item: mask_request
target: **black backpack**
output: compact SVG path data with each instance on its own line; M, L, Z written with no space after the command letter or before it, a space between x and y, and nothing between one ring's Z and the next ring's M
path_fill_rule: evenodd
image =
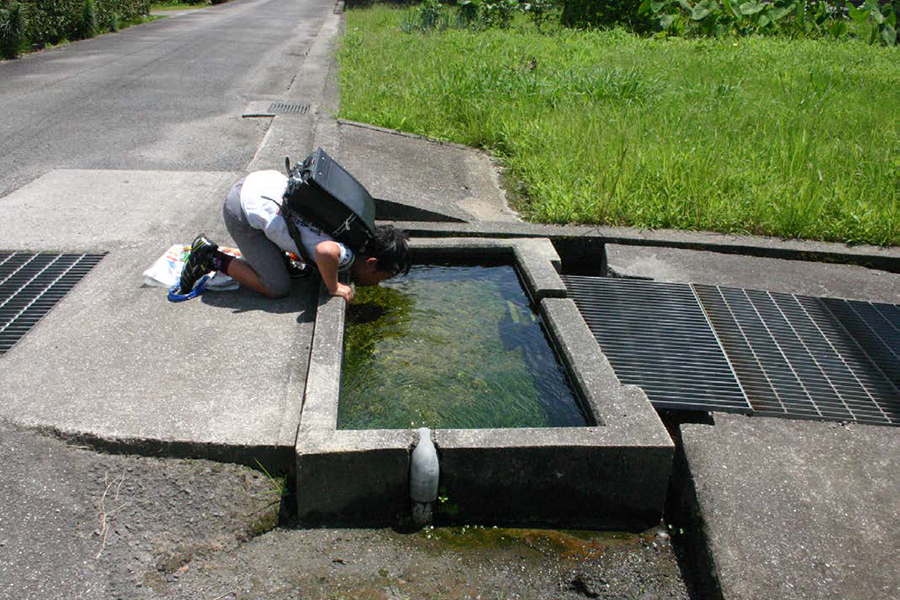
M291 219L292 213L298 215L337 241L346 245L358 254L364 253L369 242L375 234L375 201L361 184L320 147L300 164L291 168L290 159L286 157L288 184L282 201L282 211L288 223L289 232L299 248L303 249L299 234Z

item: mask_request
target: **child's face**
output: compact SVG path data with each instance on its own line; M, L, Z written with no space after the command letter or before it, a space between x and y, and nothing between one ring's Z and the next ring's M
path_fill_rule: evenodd
M373 286L377 285L382 281L390 278L394 275L391 272L378 270L377 259L369 257L364 260L358 260L353 264L352 271L352 278L355 283L362 286Z

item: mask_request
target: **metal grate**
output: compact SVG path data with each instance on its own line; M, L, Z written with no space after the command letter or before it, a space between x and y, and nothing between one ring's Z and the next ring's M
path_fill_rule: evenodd
M897 379L900 369L897 353L898 331L891 321L899 316L897 306L731 288L695 285L696 290L748 396L756 414L853 421L876 424L900 424L900 395L897 388Z
M570 294L622 383L640 385L656 408L750 412L751 408L722 349L689 285L651 282L637 280L568 275L563 278Z
M268 113L277 114L306 114L310 108L310 104L300 104L280 102L275 102L270 105Z
M761 415L851 421L887 425L900 425L900 306L814 297L726 287L605 278L564 276L568 290L621 380L641 386L656 407L700 410L747 410ZM731 377L722 371L725 364Z
M895 389L900 388L900 326L900 307L894 305L843 300L830 298L822 300L828 310L837 318L866 354L879 368Z
M100 261L106 254L61 254L14 252L0 252L0 355L5 354L20 339Z

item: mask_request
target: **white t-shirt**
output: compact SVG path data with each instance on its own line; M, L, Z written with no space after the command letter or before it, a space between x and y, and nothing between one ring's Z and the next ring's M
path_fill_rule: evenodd
M294 222L301 235L301 242L306 252L299 252L295 242L290 235L287 224L280 210L288 179L285 174L274 170L252 172L244 180L240 195L241 206L251 227L261 231L282 250L300 256L316 257L316 246L323 241L335 241L331 237L298 216ZM355 258L354 253L342 243L336 242L341 249L338 270L343 271L349 269Z

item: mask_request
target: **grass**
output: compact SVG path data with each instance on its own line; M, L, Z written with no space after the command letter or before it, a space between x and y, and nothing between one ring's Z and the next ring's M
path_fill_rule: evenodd
M748 37L737 39L655 39L638 37L621 30L540 34L525 23L509 30L402 33L399 26L406 10L378 6L351 11L339 55L341 67L341 117L488 149L496 154L524 189L523 213L535 221L706 230L883 245L900 245L900 50L852 41Z

